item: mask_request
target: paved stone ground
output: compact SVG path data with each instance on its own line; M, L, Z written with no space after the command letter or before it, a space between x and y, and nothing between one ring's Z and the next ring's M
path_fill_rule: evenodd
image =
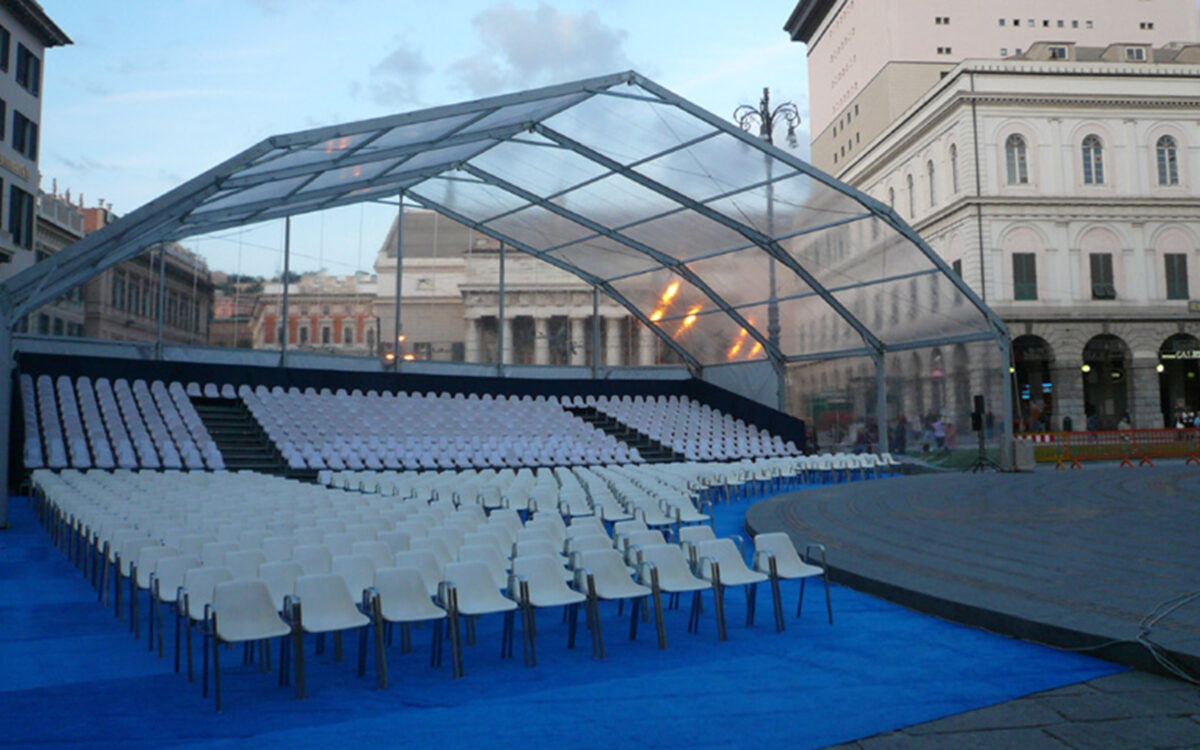
M1196 596L1159 620L1147 637L1192 669L1200 672L1200 545L1195 534L1200 516L1200 468L1180 463L1140 469L1090 466L1082 471L1058 472L1045 470L1024 474L947 474L914 476L843 484L796 492L758 503L747 512L747 526L755 532L786 530L798 539L820 541L828 547L832 579L942 617L1057 646L1084 650L1143 669L1157 668L1147 649L1137 642L1141 621L1163 603L1191 594Z
M818 541L827 545L832 579L935 615L1019 637L1083 651L1148 670L1162 671L1145 644L1153 642L1170 661L1200 675L1200 545L1195 534L1200 521L1200 467L1161 463L1151 470L1090 466L1081 471L1059 472L1043 469L1027 474L941 474L842 484L798 492L761 502L746 513L750 533L785 530L798 541ZM1200 689L1190 683L1140 671L1130 671L839 746L867 750L918 748L1200 748ZM1166 602L1181 602L1144 632L1141 625Z
M1136 671L1130 671L914 726L839 746L834 750L901 750L905 748L937 749L981 748L1037 750L1102 750L1200 747L1200 689L1181 681Z

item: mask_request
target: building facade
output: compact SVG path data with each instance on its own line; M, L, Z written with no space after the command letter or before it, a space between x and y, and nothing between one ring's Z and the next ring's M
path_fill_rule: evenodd
M1117 43L1157 46L1200 39L1200 20L1193 0L1131 0L1127 2L1097 2L1093 0L1012 0L999 4L963 0L800 0L784 27L794 41L806 43L809 81L809 122L812 139L811 163L836 175L850 157L859 153L958 63L969 58L1002 58L1027 52L1035 42L1050 41L1096 47Z
M38 165L42 101L42 73L46 49L73 43L34 0L3 0L0 4L0 281L34 265L37 259L36 236L40 177Z
M38 190L38 196L34 247L36 263L45 260L84 236L84 212L81 207L72 203L69 194L59 196L56 191L48 193ZM50 304L42 307L22 320L19 327L22 332L47 335L80 337L84 335L85 312L82 287L76 287Z
M213 299L213 286L205 259L180 245L173 243L154 248L132 259L107 270L87 281L83 288L85 312L84 335L90 338L120 341L157 342L159 309L163 311L162 339L164 343L203 346L208 341ZM86 233L96 231L116 219L109 207L84 208Z
M378 352L379 328L380 322L374 313L375 278L367 274L351 276L334 276L321 273L302 276L288 285L287 342L288 349L346 355L373 356ZM266 282L254 303L250 324L254 349L281 349L284 335L283 281Z
M601 295L595 312L592 288L573 275L511 248L503 254L505 299L502 317L500 307L501 251L497 241L429 210L404 210L400 332L395 332L397 222L392 227L378 253L375 265L378 281L375 307L386 348L398 336L401 357L496 364L503 357L504 364L590 365L598 337L597 364L607 366L676 363L669 348L660 345L655 336L606 295ZM598 326L593 326L594 312L598 314Z
M1115 429L1126 415L1134 427L1172 426L1177 410L1200 408L1200 231L1200 133L1195 124L1200 105L1200 45L1080 47L1057 43L1036 43L1016 59L962 62L875 140L845 162L840 178L893 207L1007 323L1013 337L1019 428L1027 430L1094 427ZM940 368L919 358L907 365L918 382ZM919 387L909 388L902 408L911 413L921 395Z

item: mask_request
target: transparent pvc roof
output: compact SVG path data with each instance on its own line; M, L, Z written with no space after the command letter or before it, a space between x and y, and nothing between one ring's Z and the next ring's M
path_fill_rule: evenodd
M890 209L633 72L269 138L5 283L18 316L154 243L214 232L219 229L367 201L403 199L436 211L576 275L611 296L679 352L691 367L740 360L800 361L918 348L941 342L985 340L1004 333L1003 324Z

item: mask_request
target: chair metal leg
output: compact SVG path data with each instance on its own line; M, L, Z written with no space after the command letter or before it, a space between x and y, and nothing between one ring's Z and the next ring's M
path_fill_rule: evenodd
M567 605L565 614L567 614L568 620L568 642L567 646L569 650L574 649L576 637L578 620L578 610L579 606L577 602L576 604Z
M805 591L806 578L801 578L800 589L796 614L797 618L801 617L804 595Z
M386 689L388 685L388 678L383 623L382 618L380 597L377 595L372 598L371 609L375 639L375 647L377 682L377 689Z
M220 659L219 661L220 641L216 634L217 618L217 613L212 614L213 644L213 673L215 704L215 709L218 714L221 710Z
M654 608L654 612L658 645L659 650L665 650L667 646L666 635L661 596L661 591L657 568L651 568L650 571L651 580L652 600Z
M306 696L305 667L304 660L302 614L302 605L297 601L292 608L294 665L296 688L296 698L303 700Z
M207 630L207 622L201 626L202 644L202 697L207 697L208 691L208 676L209 670L208 657L208 653L210 642L209 634ZM214 643L214 651L216 650Z
M593 654L593 659L604 659L605 655L601 624L599 615L598 602L595 586L594 576L588 574L587 579L587 588L588 604L592 626Z
M772 560L772 573L770 580L776 629L777 632L784 632L785 628L785 619L783 613L780 585L778 576L774 572L774 563Z
M631 609L629 633L629 640L636 640L641 611L643 609L642 602L643 597L639 597L631 600Z
M745 585L745 591L747 610L746 623L746 627L754 626L756 611L757 587L757 583Z
M114 613L117 618L121 620L121 575L120 571L122 562L121 557L118 553L114 559L114 563L112 567L113 573Z
M829 583L826 571L822 576L824 582L826 598L828 619L829 624L833 625L833 618L831 604Z

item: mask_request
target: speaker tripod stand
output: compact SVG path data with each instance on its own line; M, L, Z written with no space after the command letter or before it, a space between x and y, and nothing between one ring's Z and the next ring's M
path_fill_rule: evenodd
M972 463L962 471L974 473L991 469L999 472L1003 470L1000 464L990 458L986 453L984 433L983 429L977 429L976 433L978 437L978 454Z

